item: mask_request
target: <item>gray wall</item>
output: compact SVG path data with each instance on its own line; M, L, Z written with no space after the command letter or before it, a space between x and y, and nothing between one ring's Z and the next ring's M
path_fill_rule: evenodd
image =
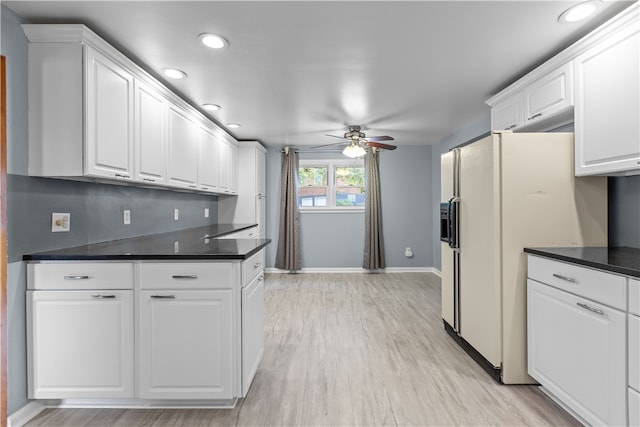
M27 41L20 27L21 18L5 7L1 5L1 52L7 59L7 163L8 175L7 184L8 250L9 260L7 285L8 325L8 413L13 413L27 403L25 299L26 281L26 268L21 259L23 254L27 253L162 232L210 224L217 221L217 197L171 191L28 177L27 172L28 157L27 92ZM51 212L71 212L71 232L51 233ZM123 209L131 209L131 225L123 225ZM180 209L180 221L173 221L173 208ZM204 218L204 208L210 208L210 218Z
M611 177L608 179L609 217L609 246L620 246L640 248L640 175L636 176L624 177Z
M432 228L428 226L432 221L433 209L430 195L431 165L431 147L425 146L400 146L397 150L380 152L380 170L383 229L387 267L412 268L429 267L433 266ZM364 213L302 213L300 223L302 268L362 268L364 246ZM273 267L277 248L277 238L280 192L280 150L272 148L267 151L267 235L275 240L267 249L267 267ZM341 153L329 154L300 153L300 159L327 157L342 158ZM411 247L414 253L413 258L405 258L404 253L406 247Z

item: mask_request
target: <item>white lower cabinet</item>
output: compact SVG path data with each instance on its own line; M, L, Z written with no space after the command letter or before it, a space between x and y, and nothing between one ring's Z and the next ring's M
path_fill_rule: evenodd
M184 290L142 291L140 295L139 326L140 327L138 373L140 380L138 397L148 399L230 399L234 396L233 383L233 367L234 349L232 336L233 328L232 289L225 290Z
M132 398L134 393L134 378L133 359L134 353L134 311L132 290L83 291L71 290L39 291L27 291L29 398L37 399L86 398Z
M251 283L242 289L242 396L246 396L263 355L264 347L264 274L261 273L259 276L255 277Z
M591 425L626 425L626 409L625 404L626 384L625 365L626 317L625 313L537 282L528 280L528 322L529 374Z
M529 279L527 283L528 353L528 372L549 392L590 425L627 426L627 313L598 301L592 297L599 294L598 283L607 283L598 279L603 272L548 260L542 264L535 262L541 258L529 256ZM552 270L556 264L556 273L549 274L560 281L556 284L536 281Z
M27 298L29 399L79 399L109 405L109 399L117 399L118 405L140 405L146 402L195 401L227 406L246 395L261 359L264 345L263 272L264 250L243 261L198 261L168 260L164 262L141 261L131 262L58 262L30 263L27 268L28 280Z

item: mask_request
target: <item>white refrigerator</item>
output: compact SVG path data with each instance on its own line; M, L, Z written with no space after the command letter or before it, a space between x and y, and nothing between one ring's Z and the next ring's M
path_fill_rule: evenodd
M607 246L607 177L574 177L573 133L525 133L495 132L484 138L446 153L441 156L441 209L442 315L445 328L471 356L497 380L506 384L536 383L527 373L526 324L526 260L523 247Z

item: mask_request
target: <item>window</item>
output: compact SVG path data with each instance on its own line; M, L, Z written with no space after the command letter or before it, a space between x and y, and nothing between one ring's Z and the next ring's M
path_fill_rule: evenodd
M362 159L320 159L318 160L300 160L298 183L298 203L301 211L360 211L364 209L365 195L365 183L364 164Z

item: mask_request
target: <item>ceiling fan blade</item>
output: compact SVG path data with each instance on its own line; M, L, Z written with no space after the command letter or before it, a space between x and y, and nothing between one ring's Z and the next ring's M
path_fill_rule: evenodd
M308 149L314 149L326 147L330 146L343 145L348 145L349 143L345 141L343 142L333 143L329 144L325 144L317 146L313 146Z
M397 146L386 144L376 142L368 141L366 144L369 146L383 149L390 150L394 150L398 147Z
M370 136L372 137L367 136L366 139L366 140L371 141L393 141L394 139L393 137L389 136Z
M325 134L325 136L326 136L342 139L346 139L342 136L338 136L329 134Z

